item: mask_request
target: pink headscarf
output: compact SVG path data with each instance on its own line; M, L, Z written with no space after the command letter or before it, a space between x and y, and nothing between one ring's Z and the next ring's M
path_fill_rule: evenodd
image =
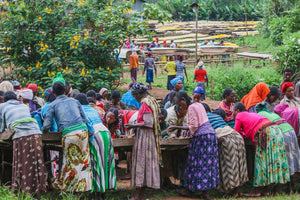
M287 104L280 104L276 106L275 105L274 111L278 114L284 119L293 127L295 131L297 136L299 136L299 108L295 107L289 107L289 105Z

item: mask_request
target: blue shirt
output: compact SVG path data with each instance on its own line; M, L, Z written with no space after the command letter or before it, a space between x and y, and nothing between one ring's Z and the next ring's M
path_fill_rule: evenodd
M80 103L76 100L68 97L64 95L61 95L57 97L55 101L54 101L49 105L45 120L44 121L43 130L48 130L52 127L53 121L54 117L56 121L60 132L69 127L81 124L87 122L87 120Z
M178 62L175 64L176 68L176 76L180 76L184 77L184 70L186 67L186 65L185 64L181 62Z
M87 127L89 132L93 132L95 135L95 131L93 125L97 124L102 123L102 121L98 113L92 106L88 105L82 105L82 107L87 119ZM94 138L94 135L90 137L90 141L92 142Z
M131 91L129 89L129 91L123 94L121 101L125 103L125 105L130 106L137 107L135 108L140 109L141 105L141 103L137 101L136 100L132 95Z
M45 118L50 104L52 102L46 102L46 104L42 107L41 112L43 118ZM53 123L51 128L50 129L51 132L58 132L58 129L57 124L55 120L55 118L53 118Z
M221 116L213 113L207 113L207 116L210 123L214 130L215 129L220 128L225 128L223 127L228 126L228 124L223 120Z

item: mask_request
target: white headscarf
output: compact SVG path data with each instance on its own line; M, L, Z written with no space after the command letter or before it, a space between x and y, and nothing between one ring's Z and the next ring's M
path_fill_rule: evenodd
M102 94L107 91L108 93L108 89L104 88L102 88L99 92L100 95L104 95Z
M12 82L7 81L3 81L0 85L0 91L6 92L9 91L14 91L14 88L12 84L10 83Z
M31 89L24 89L19 91L19 96L23 97L25 99L32 100L33 98L33 93Z

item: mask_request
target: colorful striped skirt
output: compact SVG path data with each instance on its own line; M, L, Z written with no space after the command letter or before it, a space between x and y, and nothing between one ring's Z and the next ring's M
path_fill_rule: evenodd
M276 125L266 127L266 148L264 151L261 147L261 137L259 137L258 145L256 147L255 157L254 184L253 182L254 187L268 186L268 185L281 183L282 184L287 183L290 179L289 165L288 164L285 150L284 141L283 135L280 128Z
M111 135L107 128L101 123L93 125L95 131L94 136L90 140L90 150L92 169L92 192L99 192L104 193L108 189L117 189L116 176L115 165L114 152L112 140Z

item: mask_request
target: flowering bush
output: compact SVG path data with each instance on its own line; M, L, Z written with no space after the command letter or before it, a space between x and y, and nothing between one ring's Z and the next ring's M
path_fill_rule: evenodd
M0 45L2 44L4 48L2 63L8 62L13 63L15 67L13 71L14 77L22 82L23 86L29 82L34 82L44 87L49 87L53 79L57 72L62 72L64 78L70 82L74 87L84 91L91 89L98 89L102 87L111 87L118 83L121 71L120 64L114 59L114 49L118 47L120 38L121 39L138 34L147 34L146 26L146 22L136 23L137 14L128 14L133 4L132 2L112 3L107 0L80 0L76 1L56 0L51 1L45 0L34 1L28 0L22 0L20 1L5 1L0 4Z

